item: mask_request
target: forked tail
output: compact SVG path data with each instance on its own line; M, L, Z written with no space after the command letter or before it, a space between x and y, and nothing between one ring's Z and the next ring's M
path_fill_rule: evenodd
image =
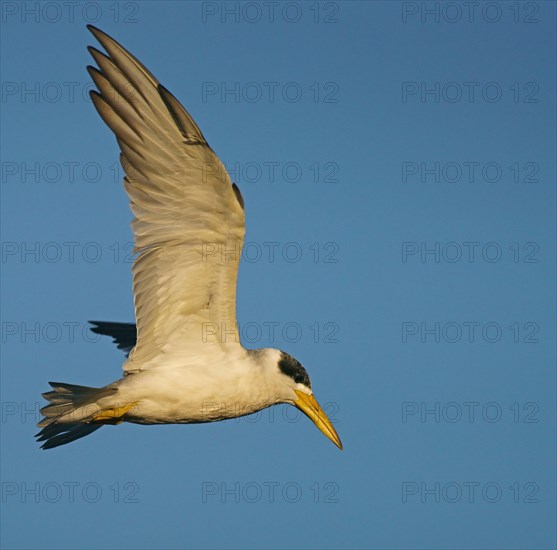
M38 442L44 442L40 448L50 449L73 441L90 434L102 426L106 422L95 420L99 415L100 408L97 404L99 400L116 392L117 388L97 388L54 382L49 382L53 390L41 395L51 403L40 410L44 418L36 425L43 429L36 435Z

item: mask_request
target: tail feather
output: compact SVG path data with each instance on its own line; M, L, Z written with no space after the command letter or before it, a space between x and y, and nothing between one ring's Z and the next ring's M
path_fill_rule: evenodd
M117 388L95 388L55 382L49 382L53 390L42 394L50 403L41 409L41 414L45 417L36 425L42 429L36 436L39 442L45 441L41 448L47 449L71 442L85 436L101 427L101 423L91 423L91 418L100 410L96 404L98 400L116 392Z
M44 442L41 446L42 449L49 449L72 442L89 434L102 427L102 424L74 423L68 424L51 424L43 428L36 436L38 442Z

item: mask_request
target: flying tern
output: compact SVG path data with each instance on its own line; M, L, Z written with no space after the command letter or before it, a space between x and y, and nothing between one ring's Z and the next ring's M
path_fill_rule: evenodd
M193 119L177 100L140 62L109 36L93 26L87 26L107 53L88 47L99 68L89 66L88 70L98 90L89 92L96 110L115 135L120 151L120 160L125 173L124 182L134 217L132 224L137 257L133 265L133 288L136 324L93 322L95 332L111 335L128 356L123 364L124 377L102 388L50 382L52 390L43 395L50 403L42 409L41 431L36 435L46 450L86 436L104 425L126 422L141 424L198 423L224 420L250 414L275 404L286 403L300 408L330 440L342 450L342 445L337 432L314 397L309 376L301 363L282 350L267 348L248 351L241 345L236 320L236 283L245 230L244 204L242 196Z

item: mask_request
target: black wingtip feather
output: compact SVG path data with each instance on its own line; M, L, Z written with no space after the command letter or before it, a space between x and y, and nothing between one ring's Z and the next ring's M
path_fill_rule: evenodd
M98 35L103 36L108 36L106 33L97 27L91 24L87 24L86 27L95 37L96 38L98 38Z
M122 350L128 354L136 344L137 338L137 329L135 323L109 322L89 320L89 324L94 325L89 329L96 334L111 336L118 349Z

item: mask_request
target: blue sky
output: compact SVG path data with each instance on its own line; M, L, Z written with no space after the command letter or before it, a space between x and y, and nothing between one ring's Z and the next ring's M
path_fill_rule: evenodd
M550 2L492 2L471 8L469 3L407 2L241 3L201 2L92 2L72 8L65 2L2 3L2 385L2 548L555 548L555 4ZM240 269L238 315L246 347L280 347L298 358L309 371L317 398L330 414L346 448L341 453L305 418L282 406L248 418L209 425L144 427L131 425L107 427L78 442L45 452L32 439L48 380L102 386L120 377L123 356L108 339L87 333L87 319L132 321L129 209L122 186L116 142L88 100L87 45L96 43L84 24L97 24L135 54L189 110L243 192L247 216L246 254Z

